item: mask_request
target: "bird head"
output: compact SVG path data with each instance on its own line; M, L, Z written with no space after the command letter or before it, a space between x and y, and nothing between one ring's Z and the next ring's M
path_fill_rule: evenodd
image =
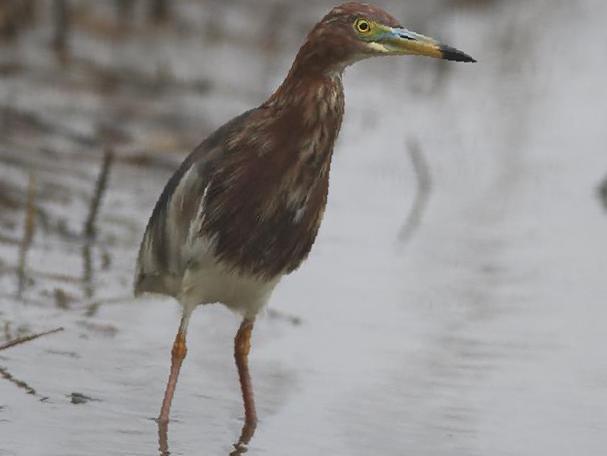
M354 62L368 57L386 55L418 55L463 62L476 62L473 58L459 50L441 43L434 39L414 32L400 25L399 21L380 8L369 4L349 2L336 7L319 22L309 35L308 40L312 47L316 48L314 54L320 58L324 58L326 64L331 64L344 67Z

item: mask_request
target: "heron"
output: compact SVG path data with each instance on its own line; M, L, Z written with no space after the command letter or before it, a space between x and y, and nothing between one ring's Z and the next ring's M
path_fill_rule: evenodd
M182 306L181 320L171 351L171 366L158 421L167 424L180 369L187 352L186 337L191 314L199 305L222 303L243 318L234 341L234 353L244 406L244 420L250 437L255 429L257 418L248 360L255 318L268 302L273 291L283 276L296 270L307 257L315 241L327 202L331 158L344 113L343 72L350 64L375 56L419 55L460 62L476 62L473 58L459 50L403 27L398 20L377 6L351 2L334 8L312 28L300 49L284 81L264 103L226 122L191 152L168 181L153 210L140 246L135 277L135 295L147 292L173 296Z

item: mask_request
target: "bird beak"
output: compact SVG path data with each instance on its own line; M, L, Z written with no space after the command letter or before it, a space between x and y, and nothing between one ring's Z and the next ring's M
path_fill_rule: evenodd
M435 40L426 36L410 31L404 28L391 28L386 27L386 31L377 43L385 48L385 52L392 54L403 55L420 55L453 61L466 62L477 62L473 58L461 51L452 47L442 44Z

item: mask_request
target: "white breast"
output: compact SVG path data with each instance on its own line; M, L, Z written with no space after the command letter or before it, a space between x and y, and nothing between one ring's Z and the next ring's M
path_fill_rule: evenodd
M184 275L179 299L183 305L192 308L200 304L223 303L232 310L241 314L247 318L253 318L267 303L274 288L280 280L280 276L270 280L265 280L241 274L227 268L218 263L188 269Z

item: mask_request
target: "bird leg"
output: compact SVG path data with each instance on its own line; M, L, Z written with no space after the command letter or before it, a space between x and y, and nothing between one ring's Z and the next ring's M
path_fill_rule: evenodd
M175 390L182 362L187 353L186 340L186 334L190 313L185 310L172 348L171 355L171 368L160 413L158 420L159 423L168 423L171 404Z
M242 429L241 435L237 446L248 444L254 433L257 423L257 418L254 400L253 388L248 366L248 356L251 346L251 336L254 324L254 319L244 319L235 337L235 345L234 354L239 376L245 412L245 423Z

